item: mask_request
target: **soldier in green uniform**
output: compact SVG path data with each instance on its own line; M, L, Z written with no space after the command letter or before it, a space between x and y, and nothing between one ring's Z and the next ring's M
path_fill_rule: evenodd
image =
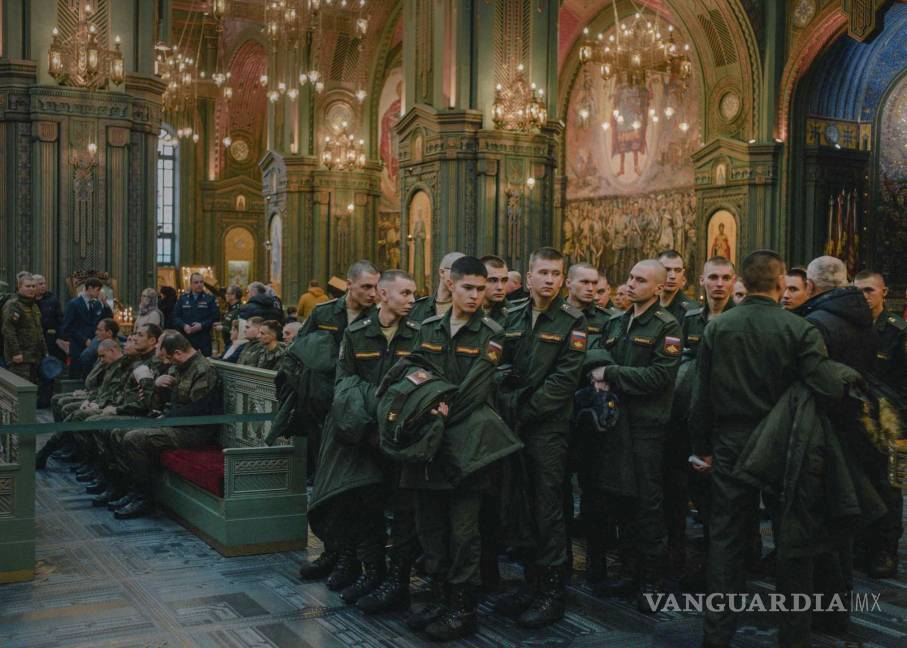
M699 343L706 323L732 307L731 294L736 277L734 266L727 258L716 256L705 262L699 282L705 292L705 306L687 310L681 322L681 335L683 346L683 355L675 386L671 420L665 445L664 466L664 502L665 520L668 536L668 550L672 568L678 571L682 569L686 555L686 525L687 509L691 490L695 492L695 500L704 524L705 536L707 540L708 479L692 472L688 460L691 448L686 421L689 407L691 367L696 358Z
M165 417L202 416L222 413L222 396L220 383L216 369L200 352L193 348L188 339L177 331L167 330L162 335L158 343L163 355L170 363L168 372L158 377L154 383L160 398L167 403L163 412ZM211 443L218 430L217 425L194 426L129 429L118 444L116 455L121 474L131 475L133 483L133 495L115 514L116 519L129 519L147 514L152 508L150 489L152 474L158 463L160 452L167 449L203 447Z
M259 335L260 350L256 356L254 366L265 369L276 370L282 357L286 350L285 344L281 341L282 331L282 327L280 323L275 320L265 320L261 324Z
M587 324L582 312L564 301L559 294L564 281L564 256L554 248L543 247L531 254L527 276L531 299L508 310L505 339L505 362L512 364L511 374L500 390L499 409L526 445L523 453L527 475L527 496L533 517L532 524L537 539L533 555L525 560L525 584L498 601L496 611L507 616L519 616L519 624L537 629L563 618L565 606L564 580L567 555L563 499L567 457L569 425L575 391L579 382L587 345Z
M254 316L246 320L244 335L247 341L241 352L237 363L246 366L256 366L261 349L260 334L261 325L264 321L262 317Z
M442 259L439 268L439 284L436 292L429 296L417 299L409 318L411 321L420 322L428 317L443 315L450 309L452 296L447 285L451 266L456 260L464 256L463 252L448 252Z
M416 490L416 516L418 535L426 557L426 565L432 578L433 598L429 604L411 616L407 623L412 630L424 630L433 639L442 641L470 636L475 633L477 625L477 603L474 590L480 585L480 537L479 522L482 497L492 485L490 469L479 470L454 488L444 473L442 460L422 464L407 464L402 467L401 487ZM503 350L503 328L482 312L486 277L485 266L474 256L461 256L450 266L450 274L445 278L448 292L451 296L451 307L445 314L426 318L413 345L412 355L425 361L450 383L459 387L449 403L442 403L434 413L452 421L462 418L488 399L492 391L495 372Z
M47 352L42 325L41 312L35 300L35 291L36 283L32 274L20 273L17 279L17 293L5 303L2 312L2 334L4 359L9 370L18 376L33 383L38 382L38 367Z
M638 608L642 611L652 611L642 597L643 593L661 590L660 570L666 556L666 533L663 508L663 450L672 405L674 381L682 350L679 326L673 316L660 306L658 297L665 283L667 273L660 262L652 259L638 262L630 271L627 287L632 306L627 312L611 318L605 331L590 351L585 367L595 388L614 392L620 399L621 415L628 417L637 494L636 498L595 495L602 504L593 508L604 513L618 528L621 571L619 576L606 579L597 589L607 595L624 595L636 588Z
M595 289L595 304L600 308L605 310L610 315L615 315L623 311L618 308L611 298L611 288L608 280L605 274L599 270L599 279Z
M314 521L320 501L332 501L331 512L337 519L330 522L330 529L341 549L341 560L361 562L364 570L355 583L342 590L341 597L348 603L354 603L366 613L371 614L409 607L409 576L417 548L412 492L398 489L399 471L379 453L375 437L364 438L354 445L344 444L335 433L335 425L327 424L322 442L320 461L322 468L317 474L310 503L310 519ZM406 318L415 300L416 286L409 274L400 270L390 270L383 273L378 283L379 307L346 328L341 345L336 380L338 402L344 402L345 395L360 390L366 393L367 416L372 419L371 431L377 429L377 400L373 395L388 370L401 358L409 355L420 326ZM384 515L386 507L392 511L390 571L386 573Z
M761 249L744 258L739 274L748 293L739 305L710 322L703 331L698 351L689 422L693 450L702 461L696 472L710 473L712 479L708 584L710 592L727 593L746 592L745 552L752 532L751 520L758 514L759 490L737 479L733 473L736 461L754 429L795 381L800 380L820 395L842 399L846 385L840 381L841 372L828 371L830 364L820 332L804 319L782 308L779 302L784 290L784 262L776 252ZM706 611L704 620L705 648L730 645L737 625L736 614L728 609ZM811 584L796 579L811 580L812 560L804 558L799 565L779 565L779 592L811 591ZM809 626L807 616L805 631L794 613L781 614L780 645L808 645ZM859 380L859 374L851 369L850 378Z
M879 343L874 375L907 400L907 323L899 316L885 310L885 299L889 292L884 278L880 273L866 270L857 274L853 284L863 292L871 310ZM875 466L867 466L868 475L885 502L888 511L884 517L865 528L856 541L857 551L867 556L867 573L874 578L891 578L897 574L898 560L898 544L903 531L903 494L900 489L892 487L887 478L887 462L880 456Z
M348 325L366 317L375 304L380 273L373 263L367 260L361 260L352 264L347 273L348 290L344 296L318 304L307 319L293 343L298 345L310 334L317 331L325 331L332 335L338 349ZM329 542L319 557L301 567L300 578L307 580L321 579L329 576L338 566L342 568L333 580L340 583L347 581L350 585L359 576L349 561L344 561L342 565L338 565L339 549ZM311 421L306 433L308 440L307 444L309 476L317 475L317 459L319 455L321 421Z
M501 258L494 255L486 255L479 260L484 264L488 274L483 307L485 313L499 324L504 325L507 310L511 305L507 298L506 288L509 279L507 263Z
M665 250L660 253L657 259L665 268L667 272L667 278L662 292L660 296L660 303L661 307L675 317L679 324L682 320L686 310L695 307L696 303L691 300L684 294L683 290L686 284L686 278L683 257L675 250Z
M230 335L232 323L239 319L243 293L242 288L236 285L229 285L225 292L225 299L227 306L220 322L216 323L214 327L221 335L223 339L223 350L229 349L231 342Z
M596 303L596 293L600 277L598 270L588 263L582 262L571 265L567 273L566 283L567 293L566 301L583 313L587 322L588 342L590 346L602 333L608 321L613 314Z

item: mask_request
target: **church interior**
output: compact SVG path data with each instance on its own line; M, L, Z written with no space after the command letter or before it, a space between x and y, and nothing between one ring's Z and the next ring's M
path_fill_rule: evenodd
M842 259L850 277L869 268L885 276L888 310L905 312L907 222L907 0L0 0L0 293L15 292L20 271L39 274L62 304L76 297L88 278L98 278L120 331L130 330L143 308L143 291L176 299L199 273L225 313L228 287L259 283L287 307L314 288L331 298L345 294L350 264L368 258L380 270L399 268L412 275L418 297L433 294L445 254L495 255L525 274L533 249L552 245L570 263L590 263L616 290L637 262L676 249L687 272L686 296L703 304L698 268L716 255L738 264L755 249L775 249L791 268L824 254ZM298 566L321 551L321 541L309 532L257 539L253 509L265 510L274 529L305 522L305 442L262 448L262 418L275 402L273 377L224 373L230 410L249 419L229 425L226 455L217 451L218 492L193 498L196 487L161 479L172 512L119 523L90 504L82 484L55 458L42 473L25 468L46 435L27 424L51 423L50 410L39 406L40 392L11 384L0 369L2 426L22 424L18 432L0 432L0 646L419 646L428 643L407 631L401 614L364 617L321 584L299 582ZM624 600L596 598L576 575L563 621L535 632L490 614L488 601L479 604L480 632L461 646L695 646L701 642L701 615L681 611L644 615ZM900 544L900 572L884 580L855 576L855 590L881 594L881 609L853 613L848 635L813 633L813 646L905 646L907 607L904 541ZM733 645L750 648L776 645L768 615L745 614ZM585 570L584 541L574 539L574 574ZM229 331L214 340L215 354L230 346ZM516 578L516 563L504 562L501 579ZM752 587L771 592L768 578L756 575ZM772 543L769 522L761 521L766 552Z

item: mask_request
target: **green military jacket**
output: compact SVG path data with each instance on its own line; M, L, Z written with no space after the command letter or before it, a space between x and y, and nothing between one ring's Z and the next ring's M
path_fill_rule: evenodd
M399 323L395 336L389 345L381 329L377 309L365 317L348 326L344 332L339 354L335 384L349 390L360 388L372 396L363 400L377 431L377 419L375 391L389 369L401 358L409 355L420 327L417 323L404 318ZM352 489L383 483L386 473L374 438L355 445L346 445L336 437L333 416L325 425L319 455L319 469L316 473L310 504L312 508L333 497ZM342 398L338 390L334 398Z
M341 343L343 334L349 323L346 308L347 301L345 296L318 304L307 319L297 335L297 340L316 330L328 331L332 334L338 347ZM358 321L368 315L371 309L359 313L354 322Z
M702 334L709 319L709 309L706 305L701 307L688 309L680 321L683 346L683 355L684 359L691 359L695 358L697 353ZM722 312L726 312L734 307L733 300L729 299Z
M125 393L125 385L131 374L133 357L124 355L108 365L105 371L103 380L94 397L94 401L102 408L108 406L122 404Z
M606 351L614 363L605 365L604 379L619 396L622 414L627 414L631 428L656 427L669 423L675 378L682 352L680 328L674 317L664 310L657 301L636 318L632 308L610 319L604 333L590 349L585 369L590 370L607 362Z
M528 300L509 309L506 323L504 361L512 366L512 373L502 386L499 404L503 415L517 431L539 423L552 422L563 428L562 432L566 435L573 406L573 397L579 383L587 347L587 321L581 312L558 296L544 312L539 313L534 327L532 323L532 301Z
M682 322L685 312L698 306L697 302L690 300L682 290L678 290L668 305L662 306L662 310L667 311L676 319L678 323Z
M488 403L493 392L496 369L501 360L504 346L504 329L479 309L452 337L450 327L451 311L442 316L434 316L424 320L412 346L411 356L431 367L448 382L459 386L458 390L449 403L449 410L444 426L448 428L465 419L479 406ZM401 487L433 490L453 488L444 473L441 461L433 461L426 464L407 464L402 467Z
M154 399L155 391L153 387L153 380L167 369L158 359L153 348L150 352L132 358L129 374L126 379L122 401L116 405L116 414L130 416L147 416L152 410L157 409ZM135 369L142 365L147 366L151 372L152 377L141 380L136 379L134 373Z
M215 368L200 352L196 352L190 359L181 365L173 364L169 366L167 373L176 379L174 384L166 392L167 407L165 412L167 416L197 416L218 413L222 410L219 377Z
M437 298L435 293L431 295L417 299L408 317L412 321L421 322L428 318L437 316Z
M262 350L262 344L258 339L254 339L247 342L240 353L237 363L238 364L246 366L257 366L258 358Z
M47 353L40 310L34 299L29 299L17 294L6 302L2 311L2 331L4 359L8 364L12 364L12 357L22 355L24 364L35 364L40 362Z
M700 456L711 455L715 446L720 444L738 452L746 442L746 433L722 433L722 428L753 429L771 410L794 381L801 380L815 392L831 398L841 398L845 392L836 364L829 360L821 334L812 324L767 297L752 295L705 326L699 345L697 362L692 388L692 400L688 423L694 452Z
M84 388L91 394L95 393L98 388L101 384L107 365L98 357L84 381Z
M875 327L878 334L879 344L877 353L876 372L877 377L902 396L907 398L907 322L900 317L892 313L883 312L875 321Z
M242 306L241 302L237 301L226 309L221 320L222 328L221 334L224 342L225 348L229 348L231 342L230 335L232 323L240 318L240 310Z
M585 317L587 322L588 341L589 345L603 332L609 320L614 314L592 302L585 309L580 309Z
M276 371L285 352L287 347L283 342L278 342L275 348L270 350L259 343L259 349L255 356L253 366L260 368Z
M506 321L507 310L513 306L506 298L502 302L494 303L492 304L490 309L484 311L487 316L503 327Z

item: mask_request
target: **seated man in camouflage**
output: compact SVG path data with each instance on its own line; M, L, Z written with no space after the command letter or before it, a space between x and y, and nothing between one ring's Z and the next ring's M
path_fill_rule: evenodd
M161 357L170 364L169 369L154 380L155 398L164 403L161 417L207 416L222 413L222 393L217 371L209 361L194 348L183 334L173 330L166 330L157 342ZM167 449L204 447L213 442L218 429L218 425L189 425L178 427L139 428L128 430L114 448L115 461L120 473L131 476L133 484L131 493L115 512L116 519L128 519L145 515L152 510L151 487L153 472L158 467L160 452Z
M74 403L78 405L94 397L102 381L107 366L102 359L98 358L85 380L84 388L72 392L57 394L51 397L51 405L54 422L61 422L65 417L64 408ZM39 471L45 467L47 459L61 448L66 448L59 457L68 460L74 457L75 447L72 441L72 432L55 432L40 450L36 457L36 467Z
M250 366L256 366L262 347L260 340L260 330L264 319L254 315L245 321L245 335L246 343L239 357L238 364Z

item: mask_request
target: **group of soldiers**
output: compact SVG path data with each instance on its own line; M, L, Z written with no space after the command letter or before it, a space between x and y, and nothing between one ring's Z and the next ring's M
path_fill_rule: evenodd
M402 270L381 271L367 260L351 265L345 296L317 305L278 361L278 387L292 383L298 363L318 336L331 350L332 391L282 434L306 434L317 455L309 506L311 527L324 543L324 553L300 569L301 579L320 579L367 615L409 608L411 570L420 556L431 582L430 601L410 614L408 627L441 641L471 636L477 629L477 594L498 584L498 555L506 548L523 565L525 578L518 588L495 600L495 611L528 628L541 628L564 617L565 586L572 564L573 472L581 490L581 512L587 540L587 582L600 595L632 597L643 612L655 611L647 594L661 591L664 572L683 562L689 501L694 501L708 540L708 589L717 592L744 592L748 558L758 534L760 500L771 512L776 535L799 527L775 510L771 494L738 478L737 462L748 456L750 440L800 380L834 413L831 428L856 438L859 421L850 396L865 389L870 377L900 399L907 396L907 323L884 310L885 278L867 270L850 284L842 261L820 256L804 270L788 270L776 252L750 253L738 271L726 257L710 257L699 276L704 301L694 303L682 292L688 281L682 256L671 250L634 264L624 285L627 308L614 306L607 280L589 263L571 265L556 248L542 247L531 255L525 280L529 298L507 301L508 268L503 258L450 252L440 261L438 290L418 299L414 279ZM84 391L53 398L55 420L95 421L121 416L202 416L220 412L218 374L182 333L147 325L130 335L123 350L115 340L104 341ZM64 443L84 461L77 475L118 518L144 514L150 507L149 483L161 448L206 446L217 427L200 425L56 434L39 453L39 466ZM856 464L883 503L857 536L857 555L870 575L883 578L896 573L903 500L886 481L883 455L858 444L851 447ZM778 551L779 592L851 590L855 531L806 557ZM3 311L3 322L8 362L27 353L28 280ZM705 646L727 646L735 633L735 614L726 609L705 613ZM782 618L781 645L803 645L810 628L808 614ZM824 629L841 630L840 619L824 620ZM608 565L606 552L616 545L618 561Z

